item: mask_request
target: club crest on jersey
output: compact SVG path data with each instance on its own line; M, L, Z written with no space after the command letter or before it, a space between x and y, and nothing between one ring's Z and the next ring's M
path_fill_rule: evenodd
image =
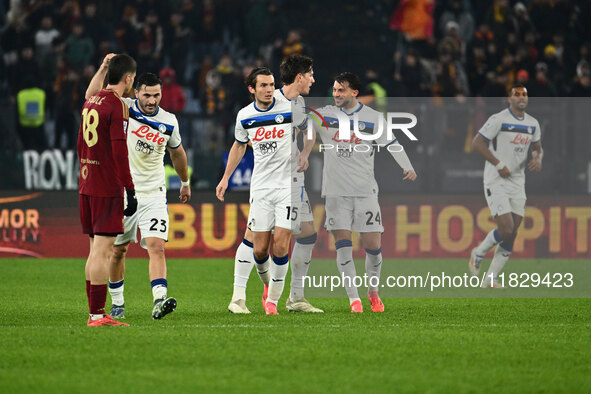
M527 130L529 134L533 134L535 129L533 126L531 126L527 128Z
M158 129L161 133L165 133L166 131L166 126L164 124L160 124L158 127Z
M275 122L278 123L283 123L284 119L284 116L280 114L279 113L276 117L275 115Z
M358 129L361 131L365 129L366 127L365 123L360 121L359 123L358 121Z

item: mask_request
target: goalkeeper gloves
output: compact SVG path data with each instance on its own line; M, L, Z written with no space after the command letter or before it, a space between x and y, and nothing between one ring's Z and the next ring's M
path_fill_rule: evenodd
M137 210L138 203L135 194L135 190L131 189L133 190L126 190L127 200L127 205L123 212L125 216L132 216Z

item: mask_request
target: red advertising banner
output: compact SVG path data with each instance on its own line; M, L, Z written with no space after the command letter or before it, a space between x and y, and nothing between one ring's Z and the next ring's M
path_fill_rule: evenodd
M382 240L384 257L416 258L467 257L470 250L495 226L482 196L408 196L381 196L382 221L385 229ZM82 234L78 214L78 194L71 191L56 191L25 194L21 192L0 194L0 257L19 256L50 257L86 257L89 246L87 236ZM246 193L233 193L231 201L224 204L215 201L212 193L194 193L191 205L169 203L170 229L166 256L192 258L215 257L232 257L244 234L249 207ZM590 237L591 204L587 196L530 196L521 228L514 246L514 257L545 258L591 258ZM318 238L314 254L316 258L335 257L333 238L323 229L325 218L322 200L318 199L313 205ZM136 244L130 248L130 257L146 257L146 252ZM356 233L353 239L354 250L359 257L364 254ZM169 202L176 201L176 193L170 193Z

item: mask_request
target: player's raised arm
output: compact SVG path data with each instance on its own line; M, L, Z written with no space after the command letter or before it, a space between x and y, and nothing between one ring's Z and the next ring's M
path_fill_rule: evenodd
M229 179L242 159L246 151L247 143L236 140L233 145L230 151L228 156L228 160L224 174L221 180L216 188L216 196L220 201L224 202L224 195L226 190L228 186Z
M108 69L108 65L111 58L116 55L113 53L108 53L105 57L101 65L91 80L85 94L85 99L87 99L101 90L103 86L103 82L107 73Z

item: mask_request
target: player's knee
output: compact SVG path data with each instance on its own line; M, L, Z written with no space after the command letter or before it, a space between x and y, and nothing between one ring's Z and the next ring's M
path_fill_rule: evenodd
M261 260L265 260L268 255L268 254L267 250L259 249L255 248L253 248L253 253L255 258L260 261Z
M161 243L155 243L148 245L148 252L150 256L157 256L159 257L164 256L165 252L165 247L163 242Z
M128 249L128 245L117 245L113 246L113 261L116 263L122 261L126 254Z
M499 236L501 237L502 241L507 242L512 242L514 238L514 232L512 227L508 225L502 225L504 226L499 226L498 231Z

